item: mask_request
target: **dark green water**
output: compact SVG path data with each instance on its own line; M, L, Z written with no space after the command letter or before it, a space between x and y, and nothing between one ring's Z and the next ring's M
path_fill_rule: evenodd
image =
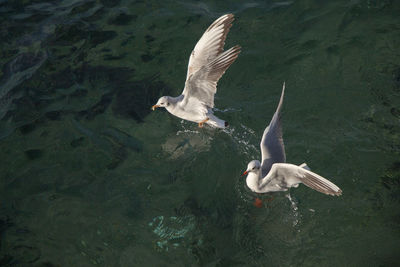
M290 1L119 1L104 0L12 1L0 0L0 264L7 266L396 266L400 259L400 3L396 0ZM196 124L182 121L161 110L151 113L150 108L162 94L179 95L183 87L189 54L203 32L214 19L227 12L235 13L236 19L227 40L226 48L240 43L243 52L220 81L216 102L216 115L230 122L230 128L224 131L208 128L198 129ZM282 121L288 162L299 164L306 161L313 170L336 183L344 191L340 198L326 196L302 186L291 191L292 204L283 193L278 193L260 209L253 206L254 195L249 192L241 175L249 160L260 158L258 142L276 107L284 80L287 86Z

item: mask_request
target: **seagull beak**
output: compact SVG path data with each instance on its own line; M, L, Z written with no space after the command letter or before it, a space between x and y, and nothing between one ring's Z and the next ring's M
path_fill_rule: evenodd
M248 171L246 171L240 176L244 176L248 174Z
M153 105L151 109L154 111L156 108L161 107L158 105Z

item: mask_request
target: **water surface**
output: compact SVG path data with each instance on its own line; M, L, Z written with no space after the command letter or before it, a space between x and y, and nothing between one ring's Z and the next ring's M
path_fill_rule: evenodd
M400 35L399 2L387 0L317 1L181 1L146 1L74 0L40 1L0 1L0 64L0 265L9 266L356 266L394 266L399 261L400 235L400 134ZM240 43L243 52L220 81L216 101L216 115L229 121L231 127L223 131L209 128L198 129L196 124L182 121L161 110L152 113L150 108L161 95L178 95L183 88L188 58L197 40L212 21L230 11L237 17L226 42L226 48ZM259 141L276 108L284 80L287 86L283 109L283 132L288 162L299 164L306 161L311 169L331 180L343 189L343 196L336 198L323 195L303 186L290 191L290 201L285 193L262 196L265 204L261 209L253 206L254 197L240 175L249 161L260 157Z

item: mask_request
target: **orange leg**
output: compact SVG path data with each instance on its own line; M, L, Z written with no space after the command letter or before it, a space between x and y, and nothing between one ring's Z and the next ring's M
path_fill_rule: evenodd
M204 123L208 121L209 119L210 118L206 118L206 119L198 123L198 127L202 128L204 125Z
M270 202L274 199L274 196L271 197L271 198L264 200Z
M260 208L264 205L263 204L262 200L257 197L256 199L255 197L255 200L253 204L255 207Z
M254 202L253 203L254 206L258 208L259 208L263 207L263 200L260 199L261 198L256 197ZM271 198L267 199L264 200L264 202L270 202L274 199L273 195Z

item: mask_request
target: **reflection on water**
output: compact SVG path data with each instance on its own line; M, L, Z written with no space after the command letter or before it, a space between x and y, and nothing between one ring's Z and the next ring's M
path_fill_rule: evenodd
M244 3L233 1L156 1L63 0L59 1L0 1L0 263L5 266L182 266L347 265L395 265L398 261L398 231L400 176L399 153L400 86L399 21L400 2L387 0L334 1L323 3L316 1L255 1ZM196 124L180 120L163 111L151 112L150 108L161 95L178 95L183 88L188 56L204 30L217 16L229 12L235 13L236 19L226 42L243 46L243 52L219 82L215 113L230 122L228 129L197 128ZM342 188L345 194L339 198L330 198L301 186L287 194L281 193L258 196L249 191L240 175L249 160L260 158L259 143L263 131L275 110L283 80L287 85L282 120L284 138L288 161L298 164L304 162ZM261 209L253 205L256 196L262 200Z

